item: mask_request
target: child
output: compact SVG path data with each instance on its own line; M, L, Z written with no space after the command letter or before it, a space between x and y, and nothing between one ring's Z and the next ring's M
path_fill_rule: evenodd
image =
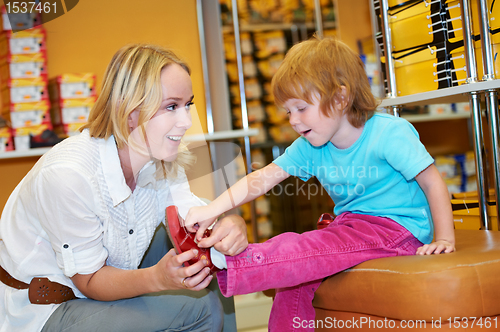
M207 206L190 208L185 225L193 232L198 223L197 239L217 216L234 207L231 202L239 206L262 195L291 175L307 180L312 176L316 176L335 202L335 220L326 228L301 234L289 233L281 234L264 243L251 245L239 255L225 258L225 269L218 273L219 285L225 296L247 293L277 288L269 325L271 331L293 330L293 319L299 317L301 321L313 319L315 314L311 303L316 289L324 278L370 259L401 255L450 253L455 250L453 219L447 188L412 125L402 118L374 112L377 104L371 92L363 64L359 57L343 43L329 38L321 39L315 37L292 47L272 80L272 90L277 104L285 108L291 125L300 135L282 155L269 165L248 175ZM207 238L198 243L200 247L211 247L217 239Z

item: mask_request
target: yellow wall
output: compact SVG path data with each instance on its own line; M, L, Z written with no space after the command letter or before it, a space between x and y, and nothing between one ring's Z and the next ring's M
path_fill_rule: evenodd
M337 36L355 52L359 52L358 41L372 38L372 31L370 11L369 0L336 0L337 8Z
M47 31L48 71L50 78L62 73L85 72L96 73L98 92L100 88L104 71L113 54L122 46L129 43L154 43L171 48L190 65L192 72L193 90L202 128L206 132L206 120L205 103L195 0L155 0L141 1L119 0L108 1L98 0L80 0L77 6L62 16L43 25ZM0 210L2 209L10 193L38 158L21 158L10 160L0 160Z

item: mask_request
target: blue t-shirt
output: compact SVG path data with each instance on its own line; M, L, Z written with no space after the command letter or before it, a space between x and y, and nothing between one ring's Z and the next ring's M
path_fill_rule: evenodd
M433 225L428 202L424 193L414 178L433 163L433 159L420 141L417 131L408 121L388 114L376 113L366 122L361 135L355 143L346 149L339 149L330 142L316 148L303 137L298 138L286 149L284 154L272 161L289 174L296 176L305 181L313 176L318 179L335 203L334 213L338 215L348 212L391 218L407 229L423 243L430 243L433 238Z

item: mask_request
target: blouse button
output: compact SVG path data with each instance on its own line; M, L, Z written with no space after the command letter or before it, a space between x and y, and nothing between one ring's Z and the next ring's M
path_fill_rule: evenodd
M133 229L130 229L129 232L130 236L131 235L134 233Z
M63 247L63 248L68 249L69 247L69 245L68 244L64 244Z

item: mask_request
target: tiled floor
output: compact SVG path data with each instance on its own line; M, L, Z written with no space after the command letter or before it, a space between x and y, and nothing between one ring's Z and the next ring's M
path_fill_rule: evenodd
M263 332L267 331L267 325L272 304L272 298L266 296L261 292L244 295L239 295L234 297L236 314L236 320L238 332Z

